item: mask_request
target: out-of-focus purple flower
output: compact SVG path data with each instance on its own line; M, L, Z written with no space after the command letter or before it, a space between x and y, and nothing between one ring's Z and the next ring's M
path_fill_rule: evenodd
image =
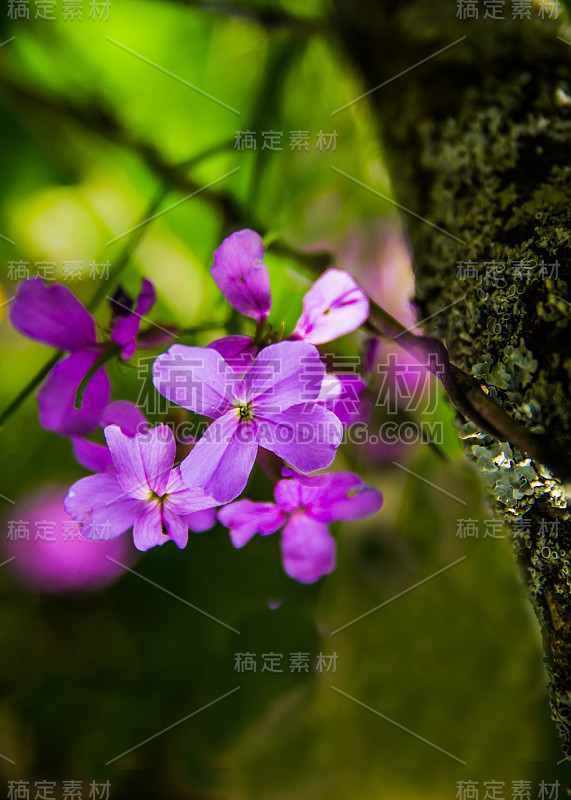
M342 425L336 416L316 402L319 395L325 372L325 368L315 347L305 342L284 341L264 348L242 378L227 364L218 352L213 349L175 345L154 361L153 380L156 389L173 403L215 420L180 466L182 478L188 486L198 486L221 503L233 500L243 491L254 463L259 446L271 451L301 472L308 473L328 467L332 462L342 438Z
M331 341L355 330L366 320L369 314L369 301L367 297L347 272L336 269L329 269L316 281L303 298L303 312L293 333L294 338L302 339L316 345Z
M39 419L43 428L69 437L82 436L92 431L98 426L101 413L108 403L111 395L111 387L108 375L103 365L95 372L84 391L81 408L76 408L75 403L78 387L87 373L93 366L104 350L100 345L95 345L93 350L74 353L57 363L36 394L39 410Z
M268 269L264 263L264 247L261 237L253 231L245 229L232 234L224 240L214 253L214 265L210 270L215 282L231 306L243 314L259 321L266 320L272 304Z
M381 385L387 397L387 402L392 408L401 407L410 411L420 408L422 398L427 396L431 390L435 398L435 387L438 383L428 370L430 363L428 356L425 363L421 363L409 353L401 351L395 351L387 346L387 352L382 364L378 364L378 370L381 377Z
M363 344L362 351L362 367L363 373L368 374L374 373L382 347L380 339L375 336L368 336Z
M71 437L87 435L98 426L102 412L109 402L111 390L109 379L103 365L96 371L87 385L83 397L81 408L74 408L77 391L82 380L107 348L106 344L97 342L95 321L69 288L56 284L47 286L40 277L34 277L21 283L10 311L12 323L20 332L40 342L71 353L54 367L37 394L40 422L44 428ZM137 338L142 314L149 311L155 300L154 287L145 279L134 309L124 302L122 316L115 315L111 337L113 342L121 347L121 358L130 358L139 343Z
M36 340L72 354L56 365L38 392L40 422L44 428L70 436L81 435L92 430L97 426L101 412L110 400L110 381L103 367L96 372L85 391L81 410L74 408L76 392L80 382L102 353L104 347L97 343L95 321L68 287L57 285L47 286L41 278L35 277L21 283L10 311L11 321L19 331Z
M219 519L226 527L230 528L230 536L235 547L239 548L243 546L257 533L263 536L274 533L286 523L287 516L284 510L279 506L271 502L260 503L244 499L225 506L217 512Z
M2 550L6 558L14 557L11 568L20 582L37 591L52 594L100 589L117 579L124 570L109 560L107 556L125 565L133 563L136 552L131 543L125 538L96 544L83 538L76 523L71 520L64 510L65 489L58 486L46 488L39 494L21 500L11 509L10 518L3 521Z
M346 427L358 421L367 421L369 414L369 409L362 399L368 383L359 375L355 373L340 373L335 376L341 386L335 396L326 397L324 406L335 414Z
M382 506L382 495L378 490L366 487L358 476L348 472L343 472L301 479L291 478L280 481L275 488L275 503L257 503L247 500L242 500L226 506L218 511L218 518L230 531L231 540L236 547L242 547L257 533L267 535L275 532L285 524L282 534L281 545L284 569L287 574L303 583L312 583L335 568L336 558L335 542L328 530L328 524L337 520L355 520L374 514Z
M90 350L97 346L95 321L68 287L55 284L48 287L40 277L33 277L20 284L14 301L10 310L12 324L21 332L33 339L56 348L74 353Z
M147 279L143 279L141 290L136 299L135 308L129 297L124 295L126 302L122 302L115 296L111 301L115 311L111 338L113 342L121 347L121 359L128 360L133 355L137 346L137 339L142 319L152 308L156 301L156 293L153 283Z
M212 529L216 522L216 507L211 507L189 513L185 517L190 530L195 533L201 533Z
M68 514L81 525L82 534L89 539L113 539L132 527L135 547L143 551L172 539L180 549L187 545L189 524L193 524L192 514L214 507L219 504L200 489L190 489L183 484L178 467L173 469L176 449L175 439L169 427L160 425L144 433L138 433L131 437L125 435L117 425L109 425L104 431L113 463L114 470L82 478L71 487L65 499L65 508ZM197 521L199 531L204 529L205 519L203 514Z

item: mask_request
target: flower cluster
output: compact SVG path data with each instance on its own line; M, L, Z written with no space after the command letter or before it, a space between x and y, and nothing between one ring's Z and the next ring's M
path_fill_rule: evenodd
M76 481L65 498L65 511L78 522L86 539L112 539L132 528L135 546L142 551L171 540L184 548L190 531L206 531L214 525L216 510L236 547L241 547L256 533L266 535L281 529L284 571L303 583L313 582L335 567L335 543L328 530L329 522L361 518L376 512L383 501L379 491L365 487L359 476L346 472L314 475L332 466L346 426L360 412L339 401L348 393L359 399L367 383L359 376L329 375L318 346L358 329L369 315L369 300L347 272L330 268L313 284L303 299L303 313L288 337L267 323L273 301L261 237L251 230L241 230L228 237L215 252L212 277L231 307L256 323L255 335L232 334L203 347L175 344L154 360L153 385L169 402L212 421L190 450L179 450L171 429L163 423L151 429L139 409L124 400L110 402L111 386L104 364L112 356L129 360L138 347L157 346L162 341L140 331L141 320L155 305L155 287L145 279L135 303L119 287L111 299L112 322L105 341L98 342L93 318L66 286L47 286L37 277L21 284L11 312L13 325L30 337L69 353L52 371L38 393L41 425L72 439L77 460L95 474ZM270 455L285 475L275 486L275 503L256 503L241 498L256 460ZM106 446L85 438L100 426L104 431Z

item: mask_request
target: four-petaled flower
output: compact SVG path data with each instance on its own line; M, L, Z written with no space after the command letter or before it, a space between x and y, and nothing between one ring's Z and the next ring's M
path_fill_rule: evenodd
M163 424L132 437L125 435L117 425L107 426L104 431L114 469L80 479L69 490L64 503L66 512L80 524L83 536L89 539L114 539L132 527L135 547L143 551L172 539L179 548L184 548L188 540L188 529L203 530L208 529L208 518L213 524L212 513L192 517L198 512L203 512L219 504L200 489L190 489L182 483L179 467L174 468L176 445L172 430Z
M154 361L153 382L158 391L174 403L215 420L209 427L180 466L182 478L188 486L199 486L221 503L232 501L243 491L254 463L259 446L271 451L301 472L309 473L328 467L333 461L343 434L342 425L337 417L317 402L325 374L325 368L316 348L308 343L284 341L262 349L252 365L241 378L214 349L175 345Z
M242 547L257 533L264 535L272 534L284 526L281 541L282 558L285 572L293 578L303 583L312 583L335 568L336 558L335 542L328 530L328 523L338 520L355 520L374 514L382 506L382 495L378 490L366 487L357 475L347 472L343 472L310 477L299 477L278 482L275 489L275 503L257 503L244 499L228 505L218 511L218 518L230 531L231 540L236 547Z
M79 385L110 345L97 341L95 320L69 288L56 284L48 287L40 277L34 277L21 283L10 311L11 321L20 332L40 342L70 353L53 368L37 395L40 421L43 427L66 436L82 436L94 430L99 424L102 412L109 402L111 390L109 378L103 365L98 368L85 388L80 409L74 406ZM142 343L138 336L142 316L150 310L155 302L155 289L150 281L144 280L134 308L128 296L121 292L124 303L114 298L112 305L114 316L111 341L120 348L121 358L126 359L131 357L136 347Z

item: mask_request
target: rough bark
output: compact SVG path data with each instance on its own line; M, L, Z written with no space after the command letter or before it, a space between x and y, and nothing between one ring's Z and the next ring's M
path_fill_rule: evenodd
M423 316L435 315L426 325L426 333L444 341L453 363L474 375L514 418L535 432L543 432L571 453L571 342L569 318L571 171L571 47L557 38L559 24L540 18L535 7L531 19L512 19L510 3L506 4L505 19L483 19L484 9L480 2L480 19L459 20L455 0L335 0L338 33L352 62L360 67L368 90L465 35L466 39L373 92L364 102L371 102L378 118L398 202L458 238L454 239L407 213L402 216L412 244L417 300ZM469 455L478 464L493 507L509 523L515 552L542 630L552 712L567 756L571 753L571 523L565 488L545 467L467 423L460 429ZM500 279L481 264L492 261L505 263ZM466 262L478 262L477 274L471 274ZM549 277L554 268L540 266L558 262L557 276Z

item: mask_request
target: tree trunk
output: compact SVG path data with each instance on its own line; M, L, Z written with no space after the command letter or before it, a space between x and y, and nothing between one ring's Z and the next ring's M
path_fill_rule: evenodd
M511 415L534 432L544 432L571 453L571 338L567 324L569 315L571 172L571 47L557 38L557 23L540 17L535 5L529 19L512 19L512 4L505 4L504 19L483 19L485 7L479 2L479 19L461 19L452 0L335 0L338 33L352 62L359 66L369 90L405 70L409 71L372 92L368 98L378 116L397 201L425 221L406 213L402 215L412 244L417 300L424 318L434 315L426 324L426 334L442 339L453 363L475 376ZM548 673L552 716L562 737L564 755L571 755L571 523L564 487L545 467L468 423L460 430L470 457L476 461L494 508L510 525L513 545L541 627ZM414 68L408 68L462 37L466 38Z

